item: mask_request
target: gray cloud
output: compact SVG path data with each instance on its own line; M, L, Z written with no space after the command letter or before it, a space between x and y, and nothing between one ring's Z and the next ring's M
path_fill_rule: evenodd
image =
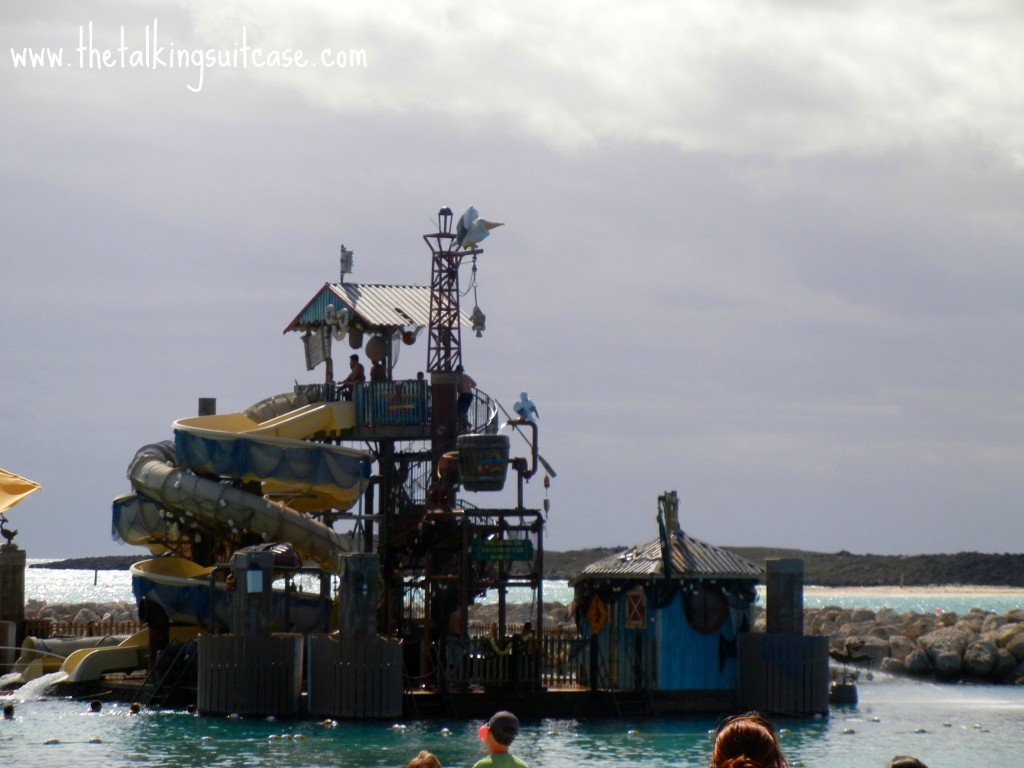
M358 281L427 283L430 261L422 239L440 205L475 206L507 224L486 243L477 290L489 331L465 340L468 365L481 387L510 405L526 389L541 411L541 451L556 468L548 544L556 549L653 539L657 494L677 487L688 531L717 543L792 545L811 549L892 552L1020 549L1023 440L1020 174L1019 87L1006 75L1018 60L1018 14L1000 5L921 4L901 12L882 4L807 10L793 3L699 5L669 14L660 3L599 7L585 20L560 18L555 8L350 3L336 10L247 3L228 13L201 5L42 7L0 25L0 55L15 45L77 45L78 26L90 19L109 36L123 23L136 36L155 17L177 46L230 46L243 22L263 45L366 48L366 70L208 70L201 93L187 91L195 73L178 70L30 71L1 67L0 183L2 228L0 466L40 481L46 489L18 507L19 542L34 556L116 551L108 536L110 500L129 489L124 471L138 446L170 437L173 420L195 413L197 397L216 396L222 411L235 410L323 373L305 371L298 338L280 332L323 282L336 279L338 244L354 249ZM424 368L426 349L412 346L398 363L402 376Z

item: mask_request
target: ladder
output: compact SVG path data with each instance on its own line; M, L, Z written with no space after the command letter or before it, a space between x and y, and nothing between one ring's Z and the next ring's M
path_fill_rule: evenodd
M195 665L197 661L197 644L194 639L190 639L180 646L176 654L163 669L158 662L148 674L132 703L138 702L145 692L149 693L145 706L163 706L178 689L185 678Z

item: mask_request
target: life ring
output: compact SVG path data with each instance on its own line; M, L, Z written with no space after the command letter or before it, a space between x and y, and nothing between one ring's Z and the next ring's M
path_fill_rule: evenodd
M716 632L724 626L730 615L728 601L720 589L702 583L695 586L692 592L686 593L684 597L684 607L688 623L700 634L711 634Z
M510 655L512 652L512 645L511 640L504 649L499 646L493 636L487 635L492 649L496 655Z
M335 340L340 341L343 339L347 331L351 315L350 310L346 307L338 309L332 304L328 304L324 313L324 322L330 329Z

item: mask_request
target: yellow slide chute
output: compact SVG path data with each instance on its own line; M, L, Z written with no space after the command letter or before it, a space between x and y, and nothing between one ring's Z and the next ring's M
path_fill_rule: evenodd
M207 415L181 419L174 423L174 440L141 447L127 470L134 492L117 497L113 505L113 528L121 541L147 547L156 555L175 551L184 534L181 526L195 528L188 536L202 535L207 541L226 541L233 537L258 537L258 541L291 543L302 560L312 560L330 572L336 570L338 555L351 549L351 535L336 532L331 525L317 518L318 513L343 513L358 503L371 478L373 457L369 452L329 443L357 425L354 402L320 402L304 391L271 396L243 412Z

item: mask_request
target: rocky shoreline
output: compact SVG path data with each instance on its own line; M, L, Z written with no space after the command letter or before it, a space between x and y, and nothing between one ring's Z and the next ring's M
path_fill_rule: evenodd
M84 624L106 622L121 623L139 621L136 603L123 601L98 603L92 602L51 604L42 600L30 599L25 602L25 620L48 620L58 623Z
M133 622L139 620L136 603L120 601L116 602L50 603L41 600L31 599L26 601L25 616L27 620L47 620L62 624L112 623ZM570 628L575 626L572 607L559 602L544 602L544 625L548 628ZM470 610L470 623L488 626L497 622L498 605L474 605ZM510 625L519 625L534 618L531 606L518 603L509 603L507 607L507 620Z
M952 612L930 613L908 612L900 613L888 608L876 610L827 607L804 610L805 634L829 637L829 655L836 661L850 666L940 682L977 682L1024 685L1024 609L1015 608L1002 615L975 607L963 615ZM763 609L754 628L763 630L764 620Z

